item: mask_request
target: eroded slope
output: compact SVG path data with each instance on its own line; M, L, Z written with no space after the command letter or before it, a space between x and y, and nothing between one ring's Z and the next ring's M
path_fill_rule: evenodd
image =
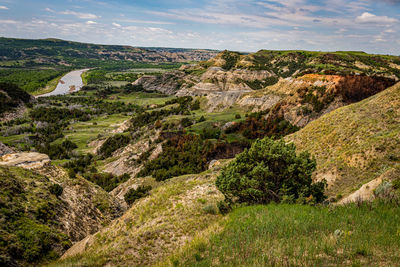
M400 151L400 83L376 95L362 101L333 111L312 122L298 132L288 137L287 141L293 141L299 150L308 150L317 158L317 168L316 179L326 179L330 185L329 194L333 196L340 194L346 195L357 189L362 185L398 167L400 162L398 151Z

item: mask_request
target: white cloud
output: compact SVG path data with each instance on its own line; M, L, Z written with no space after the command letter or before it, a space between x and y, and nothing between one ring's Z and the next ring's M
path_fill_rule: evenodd
M0 10L8 10L9 8L5 6L0 6Z
M13 20L0 20L0 24L17 24L17 21Z
M171 25L176 23L161 21L145 20L129 19L118 19L118 21L128 22L130 23L134 23L151 24L167 25Z
M77 17L81 19L96 19L100 18L100 17L94 14L88 13L82 13L69 10L65 10L67 11L60 12L60 14L67 15L72 15Z
M51 37L92 43L123 44L138 46L196 47L203 48L228 49L242 51L255 51L261 49L297 49L320 50L363 50L369 52L399 54L399 47L397 43L400 38L400 33L395 26L400 18L373 10L371 6L365 4L370 0L323 0L319 1L301 0L252 0L248 1L236 0L214 0L212 4L207 4L199 9L186 7L156 12L152 10L140 10L141 14L147 13L144 21L136 18L133 14L122 16L117 12L108 23L100 21L100 16L88 12L96 12L72 7L68 10L53 10L46 7L47 16L40 16L31 21L0 20L0 35L13 37L32 38L46 38ZM163 26L178 23L175 21L189 21L183 27ZM70 15L72 17L56 16L58 14ZM197 33L194 29L200 29ZM263 3L254 4L258 1Z
M398 20L394 18L392 18L385 16L378 16L368 12L364 12L364 13L356 18L356 22L363 23L368 23L387 24L391 24L397 22L398 22Z

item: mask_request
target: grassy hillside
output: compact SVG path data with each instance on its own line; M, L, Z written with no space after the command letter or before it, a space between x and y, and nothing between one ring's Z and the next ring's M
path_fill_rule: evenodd
M13 167L0 167L0 233L0 265L5 266L13 266L16 264L33 264L40 261L53 259L59 257L62 252L69 247L71 243L67 235L63 234L60 230L54 218L56 215L56 209L63 205L62 201L58 196L57 186L51 182L48 178L31 171Z
M376 95L362 101L333 111L310 123L300 131L287 138L295 143L298 149L310 151L317 158L317 172L316 177L320 179L325 178L331 186L329 192L332 197L338 194L345 195L357 189L363 184L384 174L394 168L398 168L400 163L399 150L400 152L400 83Z
M354 205L337 207L318 207L294 205L274 205L245 207L236 210L227 216L226 221L220 221L219 227L211 227L209 234L201 235L181 251L157 266L371 266L396 266L400 260L398 252L400 248L399 231L400 227L399 206L375 203L371 204Z
M196 175L188 175L174 178L162 183L150 192L150 196L138 201L120 218L116 220L109 226L85 240L76 244L67 252L66 259L56 262L50 266L102 266L106 264L114 266L147 266L155 263L165 258L194 237L194 236L222 217L217 211L216 202L224 197L215 187L216 170Z

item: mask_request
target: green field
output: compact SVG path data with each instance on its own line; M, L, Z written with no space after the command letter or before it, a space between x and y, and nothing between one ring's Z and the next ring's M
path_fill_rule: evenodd
M200 235L181 252L160 265L189 266L332 266L397 266L400 262L400 207L392 204L378 203L365 203L359 206L355 204L347 206L327 207L320 207L293 205L275 205L243 207L236 210L230 214L208 235Z
M115 114L107 116L101 116L85 122L78 122L71 124L68 128L64 133L65 137L54 142L57 143L61 143L63 139L67 139L77 144L77 151L83 153L87 153L91 148L87 146L90 142L96 139L100 136L105 137L112 135L112 130L117 129L121 123L130 118L130 116L119 114Z

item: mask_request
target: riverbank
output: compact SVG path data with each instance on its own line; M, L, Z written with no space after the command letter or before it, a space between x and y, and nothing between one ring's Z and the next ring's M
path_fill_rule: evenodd
M33 95L37 98L38 97L42 97L58 95L62 95L74 92L79 91L84 84L82 77L83 73L84 73L90 69L82 69L80 70L75 70L67 73L62 76L56 78L49 82L49 83L44 89L37 92L37 93ZM72 87L75 90L71 90Z
M43 88L39 90L32 93L31 94L36 97L42 95L49 93L55 90L58 84L64 75L65 75L69 72L66 72L61 75L48 82L48 84Z

